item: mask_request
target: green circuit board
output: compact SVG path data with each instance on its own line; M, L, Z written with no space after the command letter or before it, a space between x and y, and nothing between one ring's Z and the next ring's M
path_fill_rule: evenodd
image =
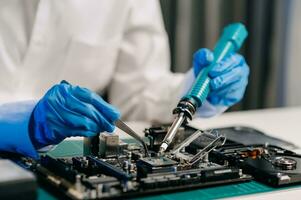
M294 187L301 187L299 186L293 186L277 189L260 183L255 181L248 182L228 185L217 186L208 188L197 189L189 191L157 195L146 197L136 199L143 200L154 200L158 199L171 200L183 200L181 199L190 200L199 200L214 199L234 197L245 195L265 192L269 192L277 190L281 190ZM81 155L83 151L83 144L81 140L72 140L74 141L67 140L56 146L53 150L48 153L52 156L59 157L72 156ZM39 188L38 193L38 199L57 199L53 195L49 193L42 188ZM132 140L127 140L128 142Z

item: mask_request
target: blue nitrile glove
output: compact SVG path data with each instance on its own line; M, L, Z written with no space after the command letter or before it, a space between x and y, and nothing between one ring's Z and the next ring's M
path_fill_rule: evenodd
M238 54L232 54L226 58L219 63L215 65L209 73L211 79L210 86L210 92L207 98L207 101L214 106L223 106L228 107L233 105L237 103L242 99L245 92L246 87L248 83L249 67L245 61L244 57ZM204 48L199 50L194 54L193 61L193 68L195 77L199 73L202 68L208 66L213 60L213 53L209 50Z
M64 81L52 87L38 103L33 111L31 123L31 140L36 148L40 148L52 144L56 144L62 141L64 138L72 136L82 136L89 137L94 136L98 133L105 131L112 133L115 127L114 122L116 120L120 117L119 111L111 105L106 102L99 96L95 93L85 88L74 86Z
M23 102L15 102L11 103L1 104L0 109L0 137L1 135L0 144L0 151L7 152L11 152L18 153L29 156L36 159L39 157L35 149L29 136L29 120L32 112L36 104L36 101L25 101Z

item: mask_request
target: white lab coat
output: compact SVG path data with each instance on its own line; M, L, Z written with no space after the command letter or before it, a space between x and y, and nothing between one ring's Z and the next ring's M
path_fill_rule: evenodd
M182 74L174 74L170 72L169 52L167 36L163 24L159 3L153 0L109 0L105 1L95 0L84 1L70 0L32 0L28 1L18 0L1 0L0 8L0 102L8 102L41 98L46 91L53 85L63 80L88 88L101 94L107 91L109 102L118 107L122 113L122 117L128 120L154 120L167 121L171 119L171 113L183 91L183 86L187 87L187 79L193 79L192 73Z

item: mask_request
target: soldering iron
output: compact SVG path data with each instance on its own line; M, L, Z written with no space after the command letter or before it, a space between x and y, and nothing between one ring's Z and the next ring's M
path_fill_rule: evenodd
M192 120L192 117L196 111L198 107L202 106L206 99L210 91L210 80L209 73L214 66L230 54L235 52L239 50L248 34L246 29L244 25L240 23L236 23L228 25L224 29L222 35L218 41L215 47L213 52L214 56L214 60L209 66L202 69L196 78L194 83L189 92L183 97L181 99L177 106L173 111L173 114L176 115L175 119L168 131L159 149L159 153L163 153L168 147L172 141L176 134L180 126L184 123L188 123L188 120Z

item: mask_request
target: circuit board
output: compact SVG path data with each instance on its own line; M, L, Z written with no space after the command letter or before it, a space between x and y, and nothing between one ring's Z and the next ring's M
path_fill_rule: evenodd
M148 140L149 155L143 147L136 143L126 143L120 140L118 135L102 134L98 137L87 139L84 143L84 155L60 158L56 158L45 154L38 162L27 158L22 159L23 165L35 172L40 183L56 192L58 196L63 196L72 199L121 199L180 191L191 190L195 188L212 187L217 185L244 182L266 176L262 181L274 186L278 186L300 182L300 178L289 178L294 173L298 173L300 165L295 162L298 157L293 152L284 150L279 147L263 145L243 145L228 139L217 131L201 131L187 126L181 128L166 154L162 155L157 153L161 141L167 131L168 126L155 126L145 130L145 135ZM267 166L258 171L263 161ZM289 160L288 156L294 157ZM282 176L278 175L281 170ZM273 168L273 172L269 171Z

